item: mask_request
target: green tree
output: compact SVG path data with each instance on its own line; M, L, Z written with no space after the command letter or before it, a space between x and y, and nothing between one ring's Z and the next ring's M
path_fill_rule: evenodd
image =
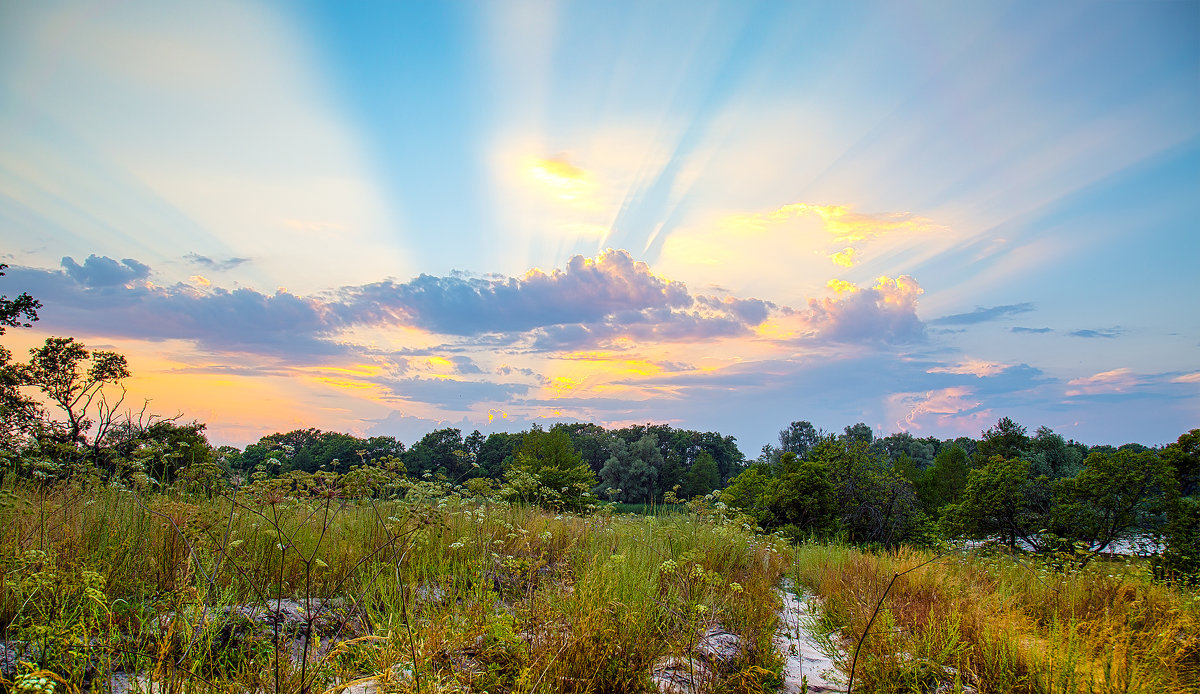
M769 522L764 527L784 529L785 533L797 539L807 534L827 534L834 528L837 516L837 494L828 470L824 464L810 460L800 462L789 471L770 481L764 493Z
M755 463L731 480L729 485L722 491L721 501L753 518L758 525L768 530L773 524L773 516L769 508L770 499L768 490L774 478L771 467L764 463Z
M932 464L924 473L915 485L918 498L923 510L933 515L948 504L957 503L966 484L971 465L967 453L956 444L951 444L939 451Z
M440 473L452 480L458 479L471 471L470 462L465 455L461 430L456 428L444 428L428 433L408 450L404 458L409 475L420 476L426 473Z
M948 536L981 539L999 536L1014 550L1019 539L1035 549L1042 549L1041 532L1049 526L1050 496L1047 479L1036 480L1030 477L1030 464L1028 460L994 455L982 466L969 472L959 503L948 506L942 517L942 527Z
M990 460L994 456L1000 456L1008 459L1012 459L1024 457L1030 441L1025 428L1007 417L1003 417L992 427L982 433L982 438L976 446L975 455L982 461Z
M37 309L42 307L41 303L25 292L10 300L6 295L0 295L0 335L4 334L7 327L31 327L31 323L38 320ZM7 269L8 264L0 264L0 276L5 276L3 270Z
M657 438L653 433L649 433L628 446L623 439L613 437L610 446L612 454L601 469L595 492L599 495L626 503L643 503L652 500L655 494L658 470L663 467L663 457L658 448ZM619 491L609 492L610 489Z
M912 485L894 472L884 458L871 450L869 444L861 440L848 443L844 440L825 438L810 453L809 460L825 464L836 493L836 505L840 528L848 533L851 540L858 542L875 542L890 546L914 537L919 528L920 518Z
M1031 462L1031 471L1035 476L1044 475L1053 480L1063 478L1074 477L1082 469L1084 455L1076 447L1069 445L1062 436L1043 426L1038 428L1033 438L1028 441L1028 457Z
M1169 483L1170 468L1155 451L1119 450L1112 454L1098 452L1089 455L1083 468L1075 477L1062 479L1055 485L1052 521L1055 534L1064 539L1085 543L1092 554L1104 551L1115 541L1152 530L1151 523L1163 512L1164 486Z
M684 498L692 498L705 495L717 488L721 485L721 477L715 459L706 451L702 451L684 477L681 493Z
M48 337L42 347L31 349L31 360L22 368L24 384L39 388L53 404L61 410L67 421L62 425L52 427L49 433L52 439L74 445L86 445L85 433L95 424L99 425L93 437L93 444L99 444L108 428L116 423L114 416L124 394L115 402L109 402L104 395L104 386L117 385L130 375L125 357L115 352L99 350L90 352L73 338Z
M585 509L591 499L591 490L596 484L595 475L572 445L568 434L559 427L546 432L535 425L530 431L525 433L520 447L515 451L512 467L504 474L511 496L549 508L579 512Z
M1191 584L1200 584L1200 429L1194 429L1178 437L1177 441L1163 450L1162 456L1171 477L1165 497L1166 524L1161 537L1165 545L1162 556L1155 561L1155 574L1160 578Z
M792 452L802 459L821 440L822 434L812 423L806 420L792 422L784 429L779 432L780 452Z

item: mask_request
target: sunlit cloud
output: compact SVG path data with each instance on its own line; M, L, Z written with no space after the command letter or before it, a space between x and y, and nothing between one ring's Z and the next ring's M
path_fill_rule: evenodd
M855 264L855 257L858 253L856 249L852 247L847 247L840 251L832 254L828 256L833 263L840 266L849 268Z
M1200 383L1200 372L1195 372L1175 377L1171 379L1171 383L1183 383L1187 384Z
M1069 380L1067 385L1072 387L1065 391L1067 398L1082 395L1093 395L1113 393L1123 393L1142 384L1144 379L1128 368L1120 368L1098 373L1091 376Z
M975 397L973 389L962 386L921 392L897 393L888 397L889 411L903 415L895 421L895 426L904 431L930 428L940 431L954 431L966 434L975 434L982 424L990 420L992 415L988 409L980 410L983 402Z
M926 373L937 373L961 375L971 375L981 378L998 375L1011 367L1006 364L978 359L969 359L952 365L929 368Z

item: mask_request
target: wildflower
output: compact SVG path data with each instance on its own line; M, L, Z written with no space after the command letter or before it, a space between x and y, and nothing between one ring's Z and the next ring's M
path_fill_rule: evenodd
M449 545L450 550L451 549L461 549L464 545L462 541L461 540L453 543Z
M731 582L729 585L730 590L734 592L739 594L743 592L743 587L740 583L736 582Z

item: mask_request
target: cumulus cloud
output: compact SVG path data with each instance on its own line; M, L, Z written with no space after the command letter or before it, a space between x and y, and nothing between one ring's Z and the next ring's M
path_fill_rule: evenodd
M92 256L82 265L64 262L65 272L16 267L11 274L47 307L42 316L46 327L60 326L97 335L153 340L188 339L215 351L253 351L298 358L343 352L345 348L325 339L341 328L338 317L316 300L300 297L281 290L269 295L249 289L198 288L183 283L164 288L145 283L124 285L121 279L147 276L150 268L136 261L117 262L109 258Z
M839 284L836 296L819 299L810 299L807 318L819 337L840 342L878 342L895 344L918 341L924 338L925 326L916 313L917 299L923 291L915 279L907 275L902 275L894 279L885 276L877 279L875 285L869 288L855 288Z
M1023 313L1032 312L1035 308L1033 303L1024 303L987 307L979 307L970 312L944 316L928 321L932 325L968 325L1005 319Z
M594 259L574 256L564 269L547 273L535 268L519 278L488 279L457 276L441 277L422 275L404 284L387 281L342 290L340 300L349 321L370 323L390 320L409 324L442 334L467 336L496 332L521 332L552 325L593 323L620 312L690 306L692 299L684 285L653 274L645 263L634 261L628 252L610 250Z
M69 276L77 282L89 287L106 287L121 286L131 282L146 279L149 275L150 267L133 259L114 260L109 257L88 255L81 266L72 257L62 257L61 265Z

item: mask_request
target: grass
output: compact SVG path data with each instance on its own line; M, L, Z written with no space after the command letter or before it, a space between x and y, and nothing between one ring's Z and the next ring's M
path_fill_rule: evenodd
M297 491L278 485L212 497L61 486L8 489L0 497L0 637L18 662L0 681L0 691L107 691L113 672L137 672L167 692L340 692L369 678L384 692L646 692L654 665L672 657L686 661L708 629L719 628L740 635L745 651L708 689L721 692L767 692L779 683L780 658L773 648L779 580L788 572L823 600L823 625L850 652L875 612L855 671L854 692L964 691L1033 693L1186 692L1200 691L1200 595L1151 582L1142 560L1096 560L1083 567L998 553L938 556L923 550L867 552L844 545L809 542L793 548L777 538L756 535L716 504L694 502L662 515L622 515L610 509L585 517L515 505L419 482L399 501L352 500L319 483Z
M768 691L779 662L770 642L775 626L775 586L790 562L786 545L758 536L701 503L682 513L662 517L558 514L437 489L412 490L405 501L354 501L320 488L300 495L274 490L211 499L184 495L137 496L129 491L68 487L9 490L0 505L0 636L21 651L23 662L4 684L12 691L35 691L39 676L58 682L56 691L105 691L113 671L141 672L172 692L335 692L370 677L392 692L647 692L652 665L667 656L687 656L707 628L719 627L740 635L746 647L740 660L715 685L725 691ZM275 618L291 610L291 621Z
M939 557L927 551L908 549L884 553L867 553L846 546L809 543L796 549L795 578L823 598L825 627L837 631L851 651L864 631L888 583L899 573L864 641L855 676L855 691L888 692L928 691L940 684L955 692L968 685L982 694L993 692L1064 694L1112 692L1180 693L1200 691L1200 597L1194 592L1152 583L1146 563L1138 559L1098 560L1081 567L998 553L977 556L949 555Z

